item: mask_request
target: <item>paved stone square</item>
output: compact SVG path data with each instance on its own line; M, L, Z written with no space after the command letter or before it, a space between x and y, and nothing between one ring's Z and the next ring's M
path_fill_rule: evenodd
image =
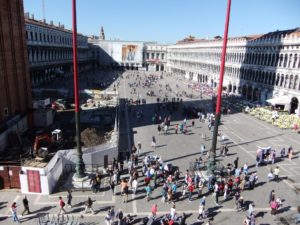
M239 157L239 167L248 162L251 172L257 171L258 181L254 190L246 190L241 193L246 201L255 201L255 209L257 216L257 224L277 224L294 224L293 219L296 215L296 208L300 203L299 199L300 179L300 161L299 157L300 149L299 135L289 130L282 130L243 113L235 113L228 115L222 116L222 124L219 129L226 137L229 148L229 154L227 158L218 157L223 165L233 162L234 158ZM208 130L207 124L195 119L195 126L191 127L191 119L187 122L189 126L187 135L174 133L174 125L185 118L180 110L173 113L169 135L158 135L157 125L153 125L151 121L156 105L156 97L150 97L146 95L148 88L136 87L138 94L130 94L128 83L134 81L136 77L124 78L131 72L125 72L120 80L119 94L121 98L135 98L139 95L147 99L147 105L132 106L128 116L129 122L134 133L133 139L135 143L142 142L142 152L162 156L163 162L169 162L179 167L183 178L185 170L189 168L190 163L200 156L200 144L203 143L202 134L205 133L207 137L205 144L208 149L211 144L212 132ZM112 196L111 191L107 190L93 195L90 191L73 193L73 208L66 208L70 220L78 221L84 224L105 224L103 219L109 206L115 206L117 212L120 207L125 212L136 216L136 224L142 224L140 219L150 214L150 209L153 204L158 204L159 216L169 213L171 205L161 203L161 186L154 190L151 201L146 202L142 176L139 183L139 190L133 201L131 193L128 203L123 203L119 187L116 188L116 195ZM267 172L275 165L271 165L255 168L256 151L258 146L271 146L277 150L292 145L295 151L294 158L290 162L287 158L275 164L279 166L281 179L279 183L267 182ZM19 217L24 224L36 224L38 214L43 213L49 213L51 219L58 214L58 196L62 196L66 202L66 192L58 192L49 196L33 195L27 195L33 215ZM214 218L213 224L227 225L232 224L242 224L247 212L236 212L234 200L227 201L216 207L211 196L207 196L206 207L209 211L209 216ZM197 93L187 86L188 82L177 78L164 76L164 79L159 80L151 89L158 93L159 88L158 83L163 85L168 84L175 90L175 84L179 85L181 90L185 90L189 93L193 93L194 99L184 98L184 104L200 107L209 107L210 97L202 99L197 98ZM0 191L0 221L4 224L13 224L12 219L7 217L10 213L9 207L12 201L17 201L19 206L18 213L23 212L22 199L23 195L15 191ZM197 221L199 201L194 194L194 200L190 202L186 199L179 199L176 203L176 210L179 216L184 212L188 214L187 224L204 224ZM274 188L277 197L283 198L282 212L275 217L271 216L268 201L269 193ZM95 201L93 205L96 215L87 214L80 217L84 209L84 202L88 195ZM142 110L144 115L143 120L138 120L132 111ZM151 148L151 139L154 134L158 143L156 149ZM162 116L167 115L166 110L159 111ZM174 90L169 96L175 96ZM181 187L177 190L181 192ZM204 193L208 191L206 187ZM220 197L221 202L224 197Z

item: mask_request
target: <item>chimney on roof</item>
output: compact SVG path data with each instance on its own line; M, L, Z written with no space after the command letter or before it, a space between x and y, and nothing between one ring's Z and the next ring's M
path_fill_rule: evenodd
M50 24L52 27L53 25L53 21L51 19Z
M34 15L33 13L31 18L34 20Z
M27 11L24 15L25 19L29 19L30 17L29 11L28 13Z

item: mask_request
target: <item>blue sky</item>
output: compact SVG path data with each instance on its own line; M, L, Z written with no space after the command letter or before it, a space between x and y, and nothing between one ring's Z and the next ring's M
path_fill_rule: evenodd
M227 0L77 0L77 28L78 32L88 35L98 35L101 26L103 26L106 34L106 39L113 39L151 41L156 41L160 43L173 43L191 34L199 38L213 37L217 35L223 36L225 19L225 15ZM232 0L229 33L229 37L266 33L272 31L300 27L300 0ZM56 25L59 22L64 23L66 28L71 28L71 0L45 0L45 16L47 21L53 20ZM24 0L24 11L29 12L34 14L36 19L43 19L42 0Z

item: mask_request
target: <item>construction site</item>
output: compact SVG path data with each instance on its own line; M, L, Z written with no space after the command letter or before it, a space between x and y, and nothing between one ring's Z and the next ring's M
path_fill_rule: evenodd
M0 189L7 188L14 188L21 189L22 193L40 193L49 194L56 188L55 185L61 177L62 173L67 166L71 172L75 169L76 157L76 141L74 103L72 84L72 79L68 79L63 82L52 84L33 90L33 106L32 121L21 120L13 126L7 135L8 141L6 148L1 150L0 159ZM95 168L103 167L118 156L118 139L119 135L118 126L118 94L115 88L110 86L110 82L106 79L104 87L99 85L98 76L96 72L84 74L85 78L80 77L82 86L80 90L80 131L82 152L87 171L91 171ZM117 79L113 74L109 79L113 80ZM18 132L15 130L23 130L23 132ZM35 126L30 126L31 122ZM23 125L25 129L20 129Z

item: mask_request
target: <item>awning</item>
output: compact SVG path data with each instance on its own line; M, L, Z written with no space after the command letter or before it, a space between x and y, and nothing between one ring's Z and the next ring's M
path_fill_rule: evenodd
M291 98L285 95L283 96L281 96L274 98L266 100L269 103L273 105L285 105L290 104L291 100Z

